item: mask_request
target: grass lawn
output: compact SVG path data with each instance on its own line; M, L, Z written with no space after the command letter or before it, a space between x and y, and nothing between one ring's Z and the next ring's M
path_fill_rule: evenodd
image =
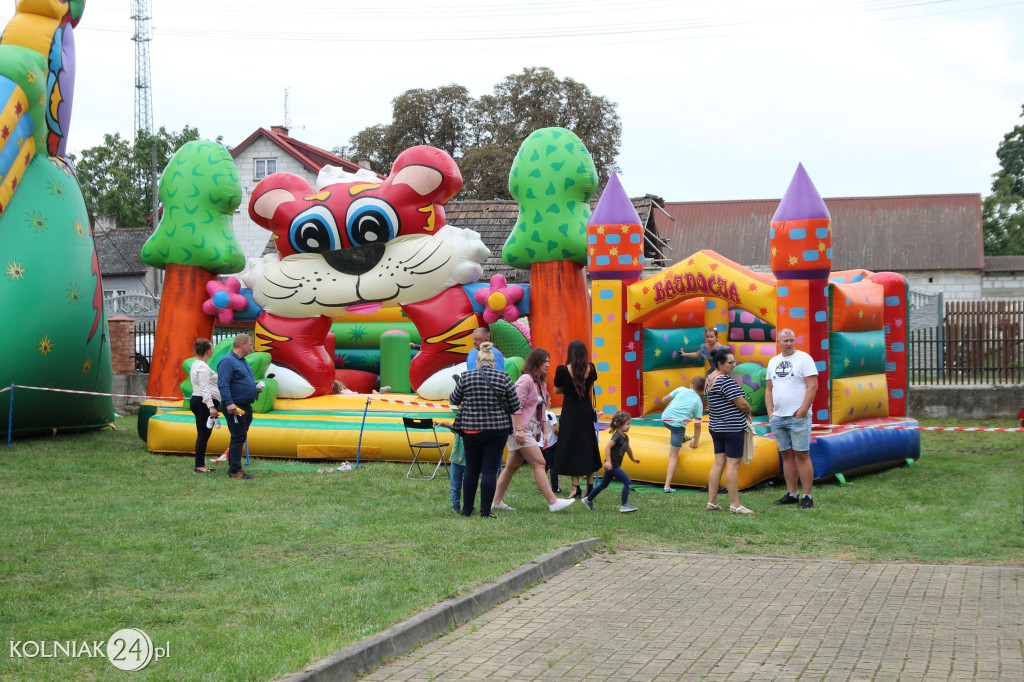
M569 542L598 535L610 552L617 548L945 563L1022 564L1024 555L1021 519L1024 433L922 432L923 456L915 465L815 487L815 510L771 506L781 488L765 487L741 493L741 501L758 513L750 518L703 511L706 494L683 490L667 496L654 486L640 486L630 500L641 510L628 516L617 513L618 491L610 488L597 499L594 513L579 504L552 515L525 470L515 480L505 501L520 509L495 521L451 515L447 480L410 481L403 478L407 465L370 463L352 471L318 475L313 467L275 467L280 461L254 460L255 481L228 480L224 463L213 476L193 474L191 457L152 455L136 435L134 418L121 418L116 431L15 441L13 450L0 449L0 647L15 641L102 641L123 627L141 628L160 646L170 642L170 655L135 675L143 679L270 680L385 628L442 599L465 592L507 570ZM5 650L0 677L25 680L124 679L106 658L11 658ZM1006 419L986 426L1016 426Z

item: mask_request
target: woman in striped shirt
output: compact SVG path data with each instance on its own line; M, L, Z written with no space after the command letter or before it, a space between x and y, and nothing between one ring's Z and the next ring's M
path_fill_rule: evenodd
M753 514L751 510L740 504L738 496L738 468L743 454L745 434L752 412L750 405L745 399L743 389L730 375L737 365L733 353L726 348L719 348L712 356L713 371L708 375L705 390L709 411L709 429L715 451L715 461L709 474L707 511L721 510L721 506L716 503L723 470L725 470L725 480L730 502L730 511L739 514Z

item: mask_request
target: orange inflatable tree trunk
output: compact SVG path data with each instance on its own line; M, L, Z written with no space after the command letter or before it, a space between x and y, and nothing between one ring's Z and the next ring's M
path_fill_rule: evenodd
M590 306L583 266L570 261L549 261L532 264L530 268L531 302L530 330L532 347L547 349L551 354L552 369L548 376L548 388L551 393L553 386L554 366L565 363L569 342L578 339L590 346ZM562 406L562 395L552 395L553 405Z
M194 355L192 345L197 337L211 338L214 327L214 318L202 312L201 306L207 296L206 285L218 276L200 267L188 265L168 264L165 269L165 278L162 297L153 349L147 395L169 397L180 393L180 384L185 378L181 361Z

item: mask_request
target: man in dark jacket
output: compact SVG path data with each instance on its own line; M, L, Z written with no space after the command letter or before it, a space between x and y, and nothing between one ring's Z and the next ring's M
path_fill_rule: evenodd
M231 437L228 453L229 470L228 475L233 478L252 479L252 474L243 472L241 461L242 451L247 438L247 432L252 420L252 404L256 399L260 390L256 383L252 369L244 358L253 351L253 340L246 334L238 334L234 339L232 352L223 358L218 365L218 386L221 396L221 403L226 406L227 422Z

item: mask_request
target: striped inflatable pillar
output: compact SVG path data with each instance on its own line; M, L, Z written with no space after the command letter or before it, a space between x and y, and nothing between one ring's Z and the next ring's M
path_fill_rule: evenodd
M886 363L885 370L889 399L889 416L905 417L908 413L908 366L909 306L909 287L905 276L892 272L872 273L866 280L883 286L884 294L884 321L886 352Z
M628 322L626 288L641 276L644 260L643 229L639 217L619 181L617 175L613 173L592 215L587 228L588 250L588 269L592 284L592 322L591 327L593 359L598 372L595 390L598 410L608 416L621 408L634 416L642 415L643 399L642 364L643 356L642 325Z
M828 279L832 264L832 236L830 215L821 197L800 163L772 220L769 236L770 264L777 281L777 329L790 328L796 334L797 347L811 355L819 372L818 389L812 408L814 422L827 424L831 422L829 368L829 352Z
M886 354L883 314L883 288L880 284L864 281L847 283L833 282L830 286L831 331L830 336L830 367L832 424L844 424L855 420L890 416L885 372Z

